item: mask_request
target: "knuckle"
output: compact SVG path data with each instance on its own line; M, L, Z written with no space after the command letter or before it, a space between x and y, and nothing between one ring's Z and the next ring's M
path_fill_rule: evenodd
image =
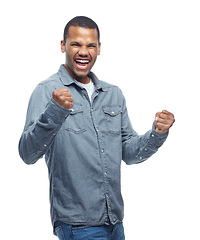
M53 95L57 97L60 97L62 94L60 90L61 89L57 89L53 91Z
M67 97L66 100L66 102L72 102L71 98L69 97Z
M65 101L66 99L64 98L66 97L60 94L59 97L60 100Z

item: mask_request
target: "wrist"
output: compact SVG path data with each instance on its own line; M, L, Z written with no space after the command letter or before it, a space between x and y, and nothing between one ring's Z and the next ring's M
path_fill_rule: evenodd
M168 130L164 130L158 129L156 126L155 131L158 132L160 134L164 134L168 132Z

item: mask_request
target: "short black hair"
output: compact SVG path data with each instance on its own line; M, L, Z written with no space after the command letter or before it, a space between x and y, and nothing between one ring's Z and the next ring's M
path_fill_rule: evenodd
M77 16L75 17L68 22L65 27L64 32L63 39L66 44L66 42L68 31L70 26L76 26L92 29L96 29L98 34L98 42L100 42L100 32L97 24L91 19L85 16Z

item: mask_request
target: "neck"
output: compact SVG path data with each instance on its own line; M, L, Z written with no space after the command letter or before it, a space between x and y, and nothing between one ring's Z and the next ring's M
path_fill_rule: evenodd
M90 78L87 76L83 77L79 77L72 72L70 68L69 68L67 64L64 65L66 69L73 79L77 80L79 82L84 84L88 84L90 82Z

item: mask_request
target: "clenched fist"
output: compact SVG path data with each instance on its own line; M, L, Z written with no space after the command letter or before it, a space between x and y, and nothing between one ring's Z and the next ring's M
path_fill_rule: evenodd
M173 114L165 110L164 110L161 112L156 113L155 122L155 128L157 132L162 134L167 132L171 126L172 126L175 121L174 116Z
M57 89L53 91L52 96L55 101L63 107L67 109L69 109L73 107L73 99L70 93L66 88L61 88L63 89Z

